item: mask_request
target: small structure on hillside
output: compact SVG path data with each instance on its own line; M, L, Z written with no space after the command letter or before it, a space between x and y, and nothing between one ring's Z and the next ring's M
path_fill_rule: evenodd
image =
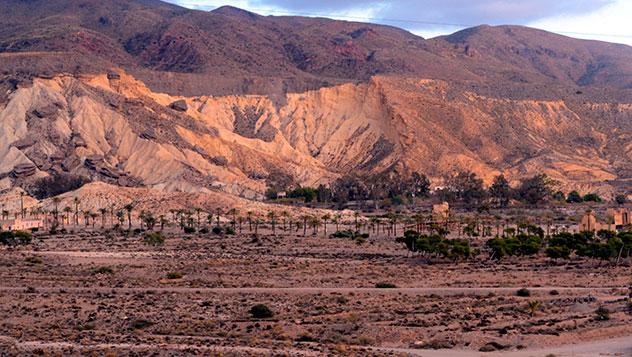
M432 216L434 221L444 221L448 219L449 219L450 214L450 210L449 205L447 202L443 202L439 204L434 204L432 207Z
M581 231L590 231L595 232L601 230L610 230L612 231L625 229L630 223L631 212L625 208L609 208L606 212L607 222L605 223L600 222L592 211L587 211L582 218L580 222L579 229Z
M630 211L625 208L609 208L606 213L608 218L612 221L616 229L623 229L630 224Z
M40 219L28 219L14 218L16 219L0 220L0 230L3 231L31 230L38 229L43 227L43 221Z

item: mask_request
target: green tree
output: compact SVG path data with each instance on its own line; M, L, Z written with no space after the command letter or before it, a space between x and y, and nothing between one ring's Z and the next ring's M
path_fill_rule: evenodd
M583 202L583 198L582 197L577 191L573 190L568 195L566 201L569 203L579 203Z
M602 200L600 196L598 194L594 193L589 193L584 196L583 199L586 202L601 202Z
M124 205L124 209L127 211L128 225L128 229L131 233L132 225L132 212L134 208L134 205L131 203Z
M494 199L495 203L500 207L507 207L512 196L512 189L504 175L500 175L495 177L493 182L490 186L488 191L490 196Z
M544 203L551 196L553 188L555 184L554 180L549 179L547 175L543 174L539 174L529 178L524 179L517 190L518 197L523 201L531 205L536 205Z

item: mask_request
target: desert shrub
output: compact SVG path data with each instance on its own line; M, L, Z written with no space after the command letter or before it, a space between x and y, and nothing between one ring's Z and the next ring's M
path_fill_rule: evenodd
M114 272L112 268L108 266L100 266L102 267L95 268L92 272L92 274L96 275L99 274L113 274Z
M32 265L39 264L40 264L43 262L41 258L42 257L36 256L30 256L26 258L25 257L25 262Z
M183 273L179 272L170 272L166 274L166 278L169 279L181 279L184 275Z
M376 288L385 289L393 288L397 288L397 286L395 284L387 282L378 282L380 283L376 283L375 286Z
M261 319L268 318L272 317L274 314L270 308L263 304L259 304L252 306L249 312L253 318Z
M568 247L562 246L551 246L546 249L546 254L549 258L556 259L560 258L567 259L569 258L570 254L570 250Z
M595 311L596 317L594 318L598 321L605 321L610 319L610 311L606 308L603 306L599 306Z
M351 239L355 238L355 232L354 232L350 230L341 230L343 231L338 231L331 234L330 235L331 238L347 238Z
M235 231L232 226L228 226L224 227L224 230L225 234L230 235L235 235Z
M522 288L516 291L516 296L523 297L528 297L532 294L531 293L527 288Z
M209 233L209 229L206 227L204 227L200 229L199 232L201 234L207 234Z
M584 199L582 197L578 192L574 190L569 193L566 200L569 203L579 203L583 202Z
M185 234L194 234L196 231L197 230L193 227L189 226L185 226L184 228L183 226L183 230Z
M524 234L520 234L514 237L499 238L499 237L488 240L486 243L495 259L500 259L506 256L527 256L539 254L543 244L543 240L540 236L544 233L537 229L530 229L528 225L526 228L531 233L530 235Z
M30 187L27 189L28 193L38 199L43 199L55 196L78 189L91 181L83 177L64 173L56 173L51 176L39 179Z
M550 295L555 296L559 295L560 294L559 291L554 289L555 290L551 290L549 293Z
M165 241L165 237L159 232L146 232L143 240L145 244L152 246L158 246L163 245Z
M440 234L423 235L413 230L409 230L405 232L403 237L398 237L396 241L404 244L409 251L416 252L420 252L453 259L466 258L470 257L475 254L471 249L469 241L464 239L447 239Z
M23 231L2 231L0 234L0 244L10 246L27 245L32 242L32 237L31 233Z
M213 234L219 235L223 233L223 229L221 227L217 226L214 226L212 230Z
M588 202L601 202L602 200L600 196L598 194L594 193L591 193L587 194L583 197L583 201Z
M150 326L154 324L153 323L147 320L143 319L133 319L130 323L130 327L133 329L142 329Z

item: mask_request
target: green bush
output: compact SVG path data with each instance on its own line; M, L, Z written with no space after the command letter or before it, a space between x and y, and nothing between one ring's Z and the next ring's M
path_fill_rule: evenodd
M31 243L32 237L31 233L23 231L2 231L0 234L0 244L10 246L27 245Z
M163 245L165 241L165 237L159 232L146 232L144 236L144 243L151 246L159 246Z
M206 227L204 227L200 229L199 232L201 234L207 234L209 233L209 229Z
M606 321L610 319L610 311L603 306L598 307L595 312L596 316L595 319L598 321Z
M213 227L212 232L217 235L221 235L223 233L223 229L221 227L217 226L215 227Z
M181 279L184 275L183 273L179 272L170 272L166 274L166 278L169 279Z
M114 272L112 268L108 266L100 266L102 267L95 268L92 272L92 274L96 275L99 274L113 274Z
M227 227L224 227L224 230L225 234L230 235L235 235L235 231L233 227L229 226L225 226Z
M467 258L474 255L468 240L462 239L447 239L439 234L423 235L413 230L409 230L405 232L403 237L398 237L396 241L404 244L409 251L416 252L420 252L437 255L454 259L463 258Z
M556 259L562 258L563 259L568 259L570 255L570 250L568 247L562 246L551 246L546 249L546 254L549 258Z
M186 226L183 229L184 233L187 234L193 234L197 231L196 230L194 227Z
M25 257L25 262L32 265L40 264L43 262L41 258L42 257L36 256L30 256L26 258Z
M397 288L397 286L395 284L387 282L378 282L380 283L376 283L375 286L376 288L385 289Z
M271 310L270 308L263 304L258 304L251 307L250 312L253 318L260 319L270 318L274 316L274 314Z
M523 297L529 297L531 295L530 291L526 288L522 288L516 291L516 296Z

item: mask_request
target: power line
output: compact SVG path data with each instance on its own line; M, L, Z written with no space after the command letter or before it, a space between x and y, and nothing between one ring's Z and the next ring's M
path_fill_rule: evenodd
M265 13L295 16L322 17L325 18L334 18L365 21L368 22L380 22L403 23L421 24L428 25L454 27L463 28L479 26L475 24L469 24L440 22L420 20L406 19L379 18L377 17L367 17L344 15L339 15L322 13L302 12L281 10L263 9L249 9L252 11L261 13ZM610 37L617 38L632 38L632 35L611 34L583 32L565 31L547 30L546 31L560 34L586 36Z

